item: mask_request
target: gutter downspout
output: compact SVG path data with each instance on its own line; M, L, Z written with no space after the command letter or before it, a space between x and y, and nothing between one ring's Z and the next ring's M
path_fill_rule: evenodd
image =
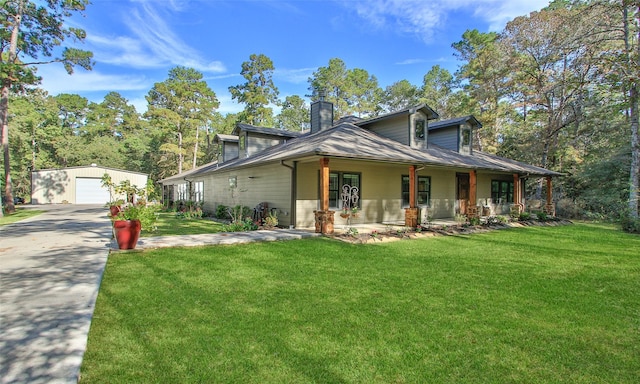
M297 161L293 161L293 166L288 165L284 163L284 160L281 160L280 163L281 165L290 169L291 171L291 179L290 202L290 227L295 228L297 216L296 213L296 207L297 185Z

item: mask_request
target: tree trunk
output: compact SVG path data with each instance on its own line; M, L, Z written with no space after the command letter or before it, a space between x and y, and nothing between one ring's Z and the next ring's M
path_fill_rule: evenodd
M198 150L199 132L199 128L196 128L195 142L194 147L193 160L192 169L195 169L197 165L197 154Z
M184 159L183 148L183 143L181 131L177 133L178 137L178 174L182 173L183 163Z
M640 164L640 147L638 130L639 126L639 116L638 112L639 103L638 86L637 82L639 81L636 77L631 85L630 94L631 124L631 152L630 183L629 208L631 217L635 219L639 218L638 206L640 190L639 180ZM633 62L637 66L640 62L640 43L636 38L636 49ZM636 26L640 21L640 6L636 10ZM637 30L637 37L640 38L640 30ZM628 19L625 16L625 21Z
M8 114L8 103L10 88L12 84L12 73L9 73L7 77L3 79L0 100L0 120L2 127L1 139L4 163L5 179L5 190L6 212L10 214L16 211L13 201L10 161L9 143ZM18 2L18 12L14 20L14 24L11 33L11 37L7 64L14 64L17 60L17 43L23 8L23 0ZM1 207L0 208L0 216L3 215Z
M638 219L639 215L638 210L638 206L640 190L639 180L640 164L640 147L638 134L639 118L639 111L638 78L634 78L630 80L629 97L629 106L630 114L631 136L630 140L631 146L631 159L629 185L629 203L628 201L629 214L633 219ZM631 48L631 40L629 32L630 23L629 23L627 3L623 5L623 11L625 47L627 51L628 65L632 68L636 67L640 61L640 43L636 41L635 53ZM635 14L637 19L636 24L640 19L640 4ZM637 30L637 37L640 37L640 30Z
M15 212L15 207L13 203L12 188L10 172L9 139L8 141L8 106L9 90L11 82L10 78L6 78L3 82L0 101L0 117L2 124L1 139L4 163L5 181L5 188L4 193L6 204L6 210L9 214ZM0 203L0 217L4 216L3 215L2 205Z

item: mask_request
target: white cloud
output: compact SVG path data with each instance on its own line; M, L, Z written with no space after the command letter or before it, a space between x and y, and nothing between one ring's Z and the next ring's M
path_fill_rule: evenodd
M147 91L153 86L152 81L143 75L134 75L130 74L122 75L110 75L102 73L98 71L90 71L76 70L73 75L68 75L62 66L51 65L49 66L43 66L38 70L38 74L43 77L41 87L53 95L61 93L74 93L100 91L107 93L110 91L129 91L142 90Z
M413 34L429 44L436 30L444 29L451 11L464 11L489 23L491 30L499 31L505 26L507 22L518 16L525 15L548 5L548 0L530 0L524 1L508 0L433 0L427 3L422 0L381 0L355 1L343 0L342 4L346 7L355 11L357 15L370 23L374 28L395 31L405 34Z
M549 5L549 0L528 0L526 1L488 1L480 2L475 11L475 15L479 16L490 23L489 30L498 32L502 30L508 22L519 16L527 15L533 11L537 11Z
M398 62L394 63L397 65L409 65L426 63L429 60L423 59L408 59Z
M174 32L164 18L171 18L171 12L179 12L182 8L184 2L178 1L168 2L133 2L127 14L123 15L122 20L131 34L127 36L102 36L93 32L88 33L87 42L92 45L89 49L93 50L96 62L132 68L158 68L179 65L193 68L202 72L222 73L226 71L225 65L220 61L206 59L195 49Z

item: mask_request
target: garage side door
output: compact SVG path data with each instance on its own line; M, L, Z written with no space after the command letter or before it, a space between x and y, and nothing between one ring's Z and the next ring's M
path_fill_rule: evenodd
M101 179L97 178L78 178L76 180L76 204L105 204L110 200L109 191L101 186Z

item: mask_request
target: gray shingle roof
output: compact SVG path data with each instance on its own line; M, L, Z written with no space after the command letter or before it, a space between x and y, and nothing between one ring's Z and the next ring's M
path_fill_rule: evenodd
M267 135L283 137L290 138L298 137L302 134L300 132L296 132L285 130L266 127L255 126L247 124L242 123L238 123L234 129L232 133L237 135L241 131L253 132Z
M467 116L461 117L451 119L443 120L431 123L428 124L428 129L429 131L438 129L452 126L456 126L466 122L470 122L473 126L482 127L482 125L472 114Z
M436 119L440 116L426 104L420 104L418 105L401 110L365 119L354 123L359 126L365 126L379 121L388 119L396 116L413 114L417 111L422 111L426 115L428 120Z
M311 156L324 156L328 157L385 162L399 164L409 164L451 167L508 172L527 173L533 175L560 175L559 173L523 163L476 151L473 155L464 155L457 152L434 146L426 150L419 150L378 135L368 130L349 123L341 123L332 128L311 134L307 133L285 143L274 146L248 158L237 159L221 164L212 163L196 171L193 175L199 175L218 170L226 170L249 167L267 163L298 159Z
M217 134L214 137L214 141L222 141L233 142L237 142L239 141L239 137L237 135Z

